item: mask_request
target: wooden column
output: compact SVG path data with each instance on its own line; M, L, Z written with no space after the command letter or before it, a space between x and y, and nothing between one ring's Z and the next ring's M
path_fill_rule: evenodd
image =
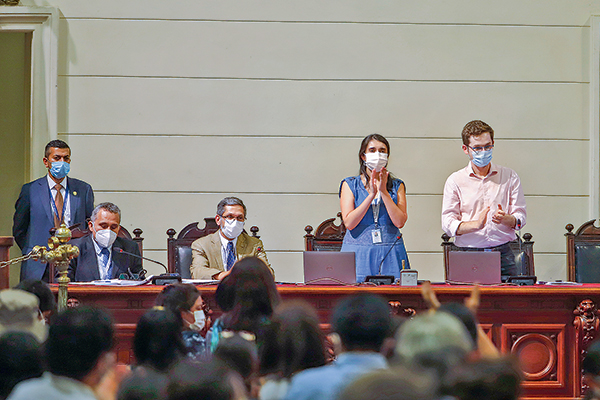
M14 243L14 238L11 236L6 237L4 236L0 236L0 261L5 261L9 259L9 252L10 248ZM10 269L8 266L0 269L0 289L9 288L9 275Z

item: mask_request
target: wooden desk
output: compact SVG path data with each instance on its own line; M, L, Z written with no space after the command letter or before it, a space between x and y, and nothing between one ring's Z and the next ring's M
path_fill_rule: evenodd
M580 355L595 336L600 326L596 304L600 304L600 285L572 287L482 287L481 292L481 304L478 317L483 329L503 352L512 353L519 358L526 378L524 385L524 398L572 399L580 396L581 390ZM70 286L69 293L83 304L101 305L111 310L116 320L118 357L121 362L132 362L131 343L137 320L145 310L152 307L155 299L162 288L150 286L129 288L86 286ZM302 298L315 307L322 322L327 322L337 300L342 297L358 293L373 293L381 295L390 301L400 301L403 307L410 307L422 313L426 307L421 297L419 288L385 287L313 287L286 285L278 288L283 300ZM441 302L461 301L470 294L471 287L453 286L435 286L434 290ZM214 301L215 286L199 287L201 292L217 316L219 312ZM576 314L581 312L585 314L583 318Z

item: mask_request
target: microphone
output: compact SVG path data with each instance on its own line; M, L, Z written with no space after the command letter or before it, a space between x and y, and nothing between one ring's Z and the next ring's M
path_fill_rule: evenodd
M382 271L381 270L383 263L389 254L400 238L402 238L402 233L399 233L396 238L392 245L380 263L378 270L379 270L378 275L381 275Z
M377 275L370 275L365 278L365 282L372 283L378 285L392 285L396 278L392 275L382 275L382 266L385 260L390 253L393 248L396 244L402 237L402 233L399 232L395 240L381 261L379 266Z
M149 261L161 265L165 269L165 273L158 276L154 276L152 279L152 283L156 285L166 285L181 282L182 280L181 276L177 273L172 274L168 272L168 268L162 263L158 261L151 259L132 253L126 251L118 247L113 247L114 251L141 259ZM132 272L129 270L130 274Z
M162 263L158 261L141 256L134 253L128 252L118 247L113 247L113 250L119 253L125 254L128 255L141 259L149 261L160 265L164 268L166 273L168 273L168 268Z

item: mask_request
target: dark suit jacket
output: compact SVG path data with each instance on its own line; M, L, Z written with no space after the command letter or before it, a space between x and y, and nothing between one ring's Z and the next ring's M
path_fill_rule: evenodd
M72 281L83 282L99 280L100 276L97 257L94 247L92 233L83 237L70 241L69 243L79 248L81 254L76 258L72 259L69 266L69 276ZM140 255L138 244L131 240L119 237L118 236L112 247L112 267L113 269L111 279L118 278L121 273L127 273L129 267L133 273L139 273L142 269L142 259L115 251L114 248L117 247L127 252Z
M51 199L46 176L45 176L23 186L15 207L15 212L13 220L13 235L23 254L27 254L36 245L46 246L49 236L49 230L54 227L54 218L50 203ZM85 223L86 218L90 217L94 207L94 198L93 191L90 185L80 180L68 177L67 187L69 191L71 224ZM21 280L26 279L42 280L47 264L29 260L21 264Z

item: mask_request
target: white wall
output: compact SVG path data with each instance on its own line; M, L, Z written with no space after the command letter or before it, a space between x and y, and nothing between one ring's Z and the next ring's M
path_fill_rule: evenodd
M336 214L339 209L337 192L340 180L357 172L357 151L361 138L376 131L391 141L390 170L406 182L410 217L403 232L412 265L423 279L443 280L440 229L441 194L446 176L467 164L458 139L464 123L482 118L496 130L495 162L515 169L522 179L530 216L525 231L534 234L537 274L541 280L566 279L564 225L578 225L596 216L590 215L590 93L590 16L600 12L600 0L415 1L284 1L134 0L124 1L24 0L23 4L58 7L62 13L59 43L59 137L68 141L73 150L72 175L93 184L97 201L113 201L123 209L123 226L144 229L146 255L166 261L166 230L214 215L216 204L225 195L239 195L249 207L248 225L257 225L279 281L302 280L301 259L304 229ZM160 272L152 265L145 265L152 272Z

